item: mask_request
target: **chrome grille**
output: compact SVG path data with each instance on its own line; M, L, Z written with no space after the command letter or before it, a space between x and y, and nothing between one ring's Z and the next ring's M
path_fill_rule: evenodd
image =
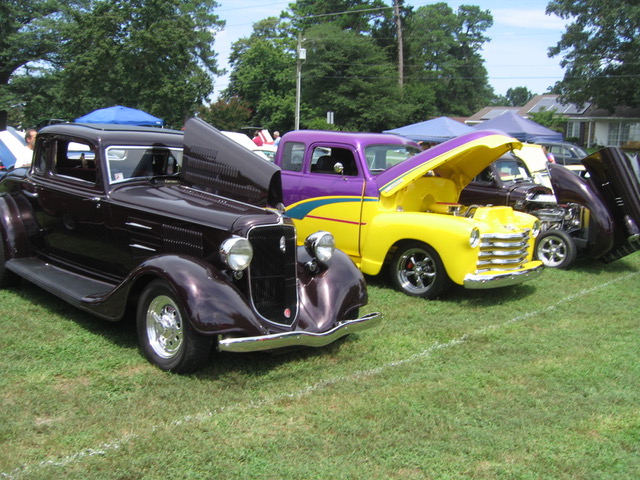
M254 251L253 259L250 265L248 273L252 302L258 313L265 319L275 323L289 325L293 323L297 315L298 300L297 296L296 265L296 239L294 226L288 225L276 225L272 226L256 227L250 230L248 237Z
M525 232L509 234L486 234L481 236L480 251L477 266L477 273L498 270L516 270L522 267L526 263L527 259L530 236L530 230L523 231Z

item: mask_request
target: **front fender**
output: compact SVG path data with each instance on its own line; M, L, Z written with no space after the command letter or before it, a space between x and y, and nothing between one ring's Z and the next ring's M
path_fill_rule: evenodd
M33 214L29 204L23 205L22 197L15 198L9 194L5 193L0 194L0 230L4 238L5 259L25 257L31 256L31 252L28 231L23 220L33 221Z
M431 213L415 212L395 212L377 215L368 226L367 232L361 243L362 255L362 263L361 268L364 273L374 275L380 273L386 257L392 247L402 241L413 240L424 242L434 248L440 257L451 280L458 284L462 285L466 275L475 271L478 257L478 250L470 247L469 242L470 233L477 222L470 218Z
M365 281L362 273L348 256L340 250L336 250L328 265L316 274L312 274L306 264L312 260L304 247L298 247L298 268L299 320L298 329L316 332L324 331L332 327L337 323L348 318L354 318L358 308L367 304L368 298Z
M563 166L551 163L548 167L551 180L558 203L576 203L589 210L589 220L588 231L589 246L585 253L588 257L596 259L604 255L613 247L615 230L615 223L612 215L607 207L605 202L598 191L594 189L582 178Z
M183 305L194 328L203 334L221 333L240 330L256 335L263 335L269 333L256 317L245 296L234 286L225 275L210 264L200 259L182 255L162 255L147 259L130 274L131 279L141 279L150 275L157 278L162 278L170 284Z

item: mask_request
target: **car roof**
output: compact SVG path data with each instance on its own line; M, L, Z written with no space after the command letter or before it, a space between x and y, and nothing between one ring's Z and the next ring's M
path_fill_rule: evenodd
M38 134L56 134L72 136L78 136L86 138L93 138L104 146L121 144L144 145L159 143L166 145L178 147L182 147L183 143L183 132L176 130L153 127L136 126L116 124L78 123L59 123L42 128Z

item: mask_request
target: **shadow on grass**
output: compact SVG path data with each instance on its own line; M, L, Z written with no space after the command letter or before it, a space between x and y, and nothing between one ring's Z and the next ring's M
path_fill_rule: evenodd
M112 322L96 317L73 306L35 285L23 280L17 285L9 290L18 297L26 302L32 303L52 314L74 323L92 334L99 335L118 347L139 350L135 321L134 312L129 312L124 320L119 322ZM335 355L344 343L356 340L358 335L354 334L321 348L305 348L285 350L277 352L235 353L213 351L208 361L202 369L190 375L198 378L214 380L221 375L236 372L253 376L267 374L272 369L293 361L300 361L324 355ZM148 362L140 351L141 362ZM47 327L43 322L43 328Z

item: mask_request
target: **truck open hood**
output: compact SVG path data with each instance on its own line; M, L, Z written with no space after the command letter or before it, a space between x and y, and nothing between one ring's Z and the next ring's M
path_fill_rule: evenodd
M192 118L185 124L184 143L184 153L181 177L185 184L225 197L262 207L275 207L282 202L282 192L280 168L265 160L243 146L232 140L210 125L200 119Z
M382 196L391 196L417 179L431 171L438 176L451 179L455 184L459 192L478 174L501 156L512 149L521 147L521 143L516 139L497 131L486 130L465 134L431 148L389 169L377 176L376 181L379 186L379 191Z

